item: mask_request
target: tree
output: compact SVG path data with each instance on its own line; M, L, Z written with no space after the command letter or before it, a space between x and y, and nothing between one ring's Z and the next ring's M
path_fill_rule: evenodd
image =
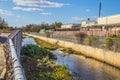
M8 25L6 21L0 17L0 29L2 29L8 27Z
M50 26L50 28L55 29L56 28L60 28L62 24L61 22L54 22L56 23L52 23Z

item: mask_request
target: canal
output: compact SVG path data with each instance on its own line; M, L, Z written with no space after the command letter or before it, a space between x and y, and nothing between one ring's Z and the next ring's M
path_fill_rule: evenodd
M63 64L68 66L68 70L76 73L81 77L82 77L83 80L120 80L120 70L114 67L104 63L98 61L90 58L87 58L81 55L75 55L71 54L65 55L63 56L61 51L56 50L52 51L51 52L57 56L57 60L54 62L59 65L63 65ZM23 45L30 44L36 44L34 40L34 39L27 37L28 38L24 38L23 41L22 45L25 46ZM76 80L78 80L77 78Z

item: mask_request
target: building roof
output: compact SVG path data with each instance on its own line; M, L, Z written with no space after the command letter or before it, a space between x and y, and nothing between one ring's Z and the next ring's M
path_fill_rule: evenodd
M120 27L120 23L115 23L111 24L96 24L91 26L107 26L116 27Z
M120 16L120 14L116 14L116 15L107 16L101 17L100 18L110 17L116 17ZM99 19L99 18L98 18L98 19Z

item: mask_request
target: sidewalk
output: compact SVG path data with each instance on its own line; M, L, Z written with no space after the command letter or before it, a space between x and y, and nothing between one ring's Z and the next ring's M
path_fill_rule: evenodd
M3 79L4 79L5 74L6 70L6 62L4 54L3 46L4 45L0 44L0 80Z

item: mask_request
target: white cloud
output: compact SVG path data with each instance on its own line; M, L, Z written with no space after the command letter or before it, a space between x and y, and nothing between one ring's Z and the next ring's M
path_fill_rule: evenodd
M69 5L70 4L65 4L56 2L52 2L47 0L12 0L16 5L23 6L30 6L34 7L32 6L36 7L40 7L44 8L49 7L61 7L65 5Z
M99 18L97 16L93 16L93 18Z
M71 20L78 21L82 20L80 19L82 18L78 17L74 16L76 17L71 17Z
M6 10L0 9L0 14L9 15L13 15L11 12Z
M18 10L27 11L43 11L43 9L35 8L29 8L17 7L13 7L14 10Z
M51 13L43 12L40 14L45 15L51 15Z
M86 12L90 12L91 10L90 9L86 9Z

